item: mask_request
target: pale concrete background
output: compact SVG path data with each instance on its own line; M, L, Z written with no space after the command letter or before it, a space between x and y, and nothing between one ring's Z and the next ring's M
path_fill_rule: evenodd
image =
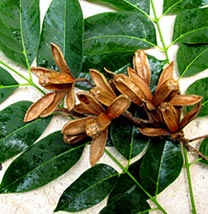
M89 147L85 149L81 159L73 168L56 180L36 190L30 192L18 194L6 194L0 195L0 214L52 214L60 196L67 187L80 176L81 173L90 167L89 162ZM191 208L189 200L185 170L183 170L178 178L173 183L157 196L157 199L169 214L191 214ZM208 167L201 164L194 164L191 168L193 186L198 214L208 214L208 187L207 183L208 179ZM34 101L38 99L41 95L35 89L28 87L22 87L16 91L15 95L7 99L4 103L0 105L0 110L12 103L23 99L22 98ZM208 132L207 122L207 118L194 120L186 129L186 136L192 138ZM91 4L85 0L79 0L83 9L84 17L92 15L96 13L106 11L107 9L103 7ZM163 33L165 36L165 43L169 45L174 18L173 16L168 16L161 20ZM41 137L41 138L55 131L60 129L65 122L66 119L56 116ZM206 71L191 78L182 79L180 82L182 92L196 79L206 76L208 76ZM105 199L99 204L90 209L77 213L81 214L98 214L101 209L105 206L107 199ZM51 0L40 0L42 16L46 11ZM115 169L120 170L105 154L99 162L111 164ZM18 70L23 69L9 60L0 52L0 59L6 61ZM10 164L12 160L10 160L3 164L3 169L0 173L0 181L9 164ZM171 60L175 60L175 52L177 49L176 45L170 49L170 56ZM162 7L162 0L157 0L157 13L160 14ZM118 158L121 162L125 164L125 161L113 148L112 151ZM160 58L164 56L160 53L153 50L147 52L153 54ZM190 154L190 160L194 160L197 156L194 154ZM151 214L158 214L160 211L152 211ZM22 83L21 79L14 75L19 82ZM197 142L193 144L197 147L199 143ZM67 212L57 212L61 214ZM149 203L154 207L151 202Z

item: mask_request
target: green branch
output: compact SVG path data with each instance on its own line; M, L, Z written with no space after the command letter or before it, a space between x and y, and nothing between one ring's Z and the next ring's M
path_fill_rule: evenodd
M13 68L7 64L0 60L0 64L7 68L8 69L12 72L14 73L27 82L28 83L22 84L17 85L20 86L32 86L42 93L43 94L45 94L45 92L33 82L32 78L27 79L29 78L27 78L19 72L17 71Z
M105 147L105 153L120 167L124 173L126 173L136 184L153 202L157 207L163 214L168 214L165 210L154 197L143 188L143 187L136 179L128 170L128 169L123 166L106 148Z
M190 199L192 208L192 214L197 214L195 202L194 195L193 191L191 178L190 167L191 165L189 164L188 155L186 148L183 145L183 150L184 158L185 166L187 177L188 184L189 190Z
M153 0L150 0L151 5L152 7L154 18L154 20L153 20L155 24L158 31L159 36L162 44L162 49L164 52L166 58L169 64L169 62L170 62L168 54L168 49L165 43L161 29L159 21L160 21L160 17L159 19L156 12L155 6L153 2Z

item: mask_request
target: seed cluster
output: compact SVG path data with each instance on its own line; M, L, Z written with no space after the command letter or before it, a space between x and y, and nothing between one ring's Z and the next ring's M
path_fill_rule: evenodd
M169 137L180 141L185 145L187 149L195 151L204 158L208 158L195 149L188 143L191 141L185 138L183 132L183 128L196 117L200 110L202 97L195 95L183 95L180 93L178 81L173 78L174 64L171 63L166 66L160 76L155 90L153 93L150 86L151 76L150 68L146 54L141 50L136 51L133 58L133 68L128 67L128 75L122 74L116 74L106 69L106 75L111 77L109 80L100 72L94 69L90 69L90 76L94 83L89 92L79 92L75 94L74 85L79 81L86 81L82 79L75 79L69 69L61 51L55 44L51 44L52 52L55 61L60 70L60 72L40 67L31 68L31 70L39 79L40 85L52 92L44 96L31 106L26 113L24 121L28 122L39 117L45 117L51 114L55 111L58 111L67 113L75 118L64 125L62 131L65 143L74 144L88 137L92 138L90 153L90 159L91 165L95 164L103 154L108 135L108 128L112 121L120 116L124 116L136 125L141 134L151 137ZM138 109L143 111L146 115L145 119L134 117L131 112L129 106L135 105ZM190 105L194 107L182 118L181 114L182 108ZM58 106L65 97L67 108L60 109ZM79 99L79 104L75 104L75 97Z

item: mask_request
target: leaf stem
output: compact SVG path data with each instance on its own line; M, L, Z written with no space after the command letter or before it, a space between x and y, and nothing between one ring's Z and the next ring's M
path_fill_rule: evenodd
M13 68L7 64L0 60L0 64L1 64L16 74L20 77L28 82L28 79L21 74Z
M29 62L26 50L24 39L23 30L20 31L22 45L23 49L23 54L25 57L26 64L29 76L29 81L27 82L33 82L32 79L32 74L31 74ZM22 14L22 10L21 8L19 15L20 24L20 28L23 29L23 23ZM19 3L20 4L19 7L22 8L22 1L20 0Z
M190 165L188 159L188 154L186 149L184 145L183 147L183 151L184 157L185 167L187 176L189 191L190 198L192 209L192 214L197 214L195 202L193 190L192 185L191 176L190 169Z
M153 20L155 24L158 31L159 36L162 44L162 48L164 52L166 58L169 64L169 62L170 62L168 54L168 49L165 44L165 43L161 29L159 21L160 21L160 17L157 16L156 10L154 5L153 0L150 0L150 2L151 4L154 17L154 20Z
M152 200L157 207L163 214L167 214L167 213L164 209L154 197L152 197L152 195L147 192L143 187L136 179L128 170L128 169L123 166L115 157L116 156L113 156L105 147L105 153L120 167L123 171L125 173L131 178L144 193Z
M28 83L24 83L26 84L22 84L8 85L0 85L0 89L13 88L15 88L25 86L30 86L30 84Z
M190 166L194 164L198 163L203 159L201 158L197 158L197 159L189 163L189 167Z
M20 84L20 86L29 86L29 85L34 87L35 88L43 94L45 94L45 92L39 87L34 83L31 77L29 79L24 76L13 68L7 64L0 60L0 64L1 64L8 69L17 75L21 78L25 80L27 83L25 84Z
M164 16L175 7L184 0L180 0L176 2L169 7L163 14L163 16Z

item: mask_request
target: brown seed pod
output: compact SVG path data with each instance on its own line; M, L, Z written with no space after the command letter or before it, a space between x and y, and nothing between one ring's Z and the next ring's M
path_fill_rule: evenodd
M168 102L171 104L175 106L182 106L180 107L194 105L200 102L201 102L202 98L201 96L193 95L176 95Z
M165 101L166 102L170 101L171 99L179 93L179 86L177 81L171 78L172 79L169 79L164 82L158 87L157 88L154 95L153 100L154 105L157 106L161 104L161 103Z
M133 67L137 74L149 85L150 83L151 73L150 68L146 54L141 50L139 50L134 53L133 62Z
M168 103L162 103L159 107L158 109L160 112L162 116L162 118L165 124L170 132L173 133L177 131L178 131L179 127L179 116L180 116L174 107L174 106Z
M129 77L137 86L142 91L144 95L146 100L152 100L153 96L151 91L150 88L149 84L140 77L132 68L128 68L128 73Z
M49 107L53 102L54 101L56 96L56 92L51 92L53 93L50 93L46 95L40 99L35 103L30 106L26 113L24 118L24 122L29 122L39 117L43 111Z
M113 79L113 82L116 87L121 93L125 95L134 103L138 105L141 105L145 99L145 97L141 89L137 87L137 86L130 78L123 74L117 74L119 75L115 75Z

